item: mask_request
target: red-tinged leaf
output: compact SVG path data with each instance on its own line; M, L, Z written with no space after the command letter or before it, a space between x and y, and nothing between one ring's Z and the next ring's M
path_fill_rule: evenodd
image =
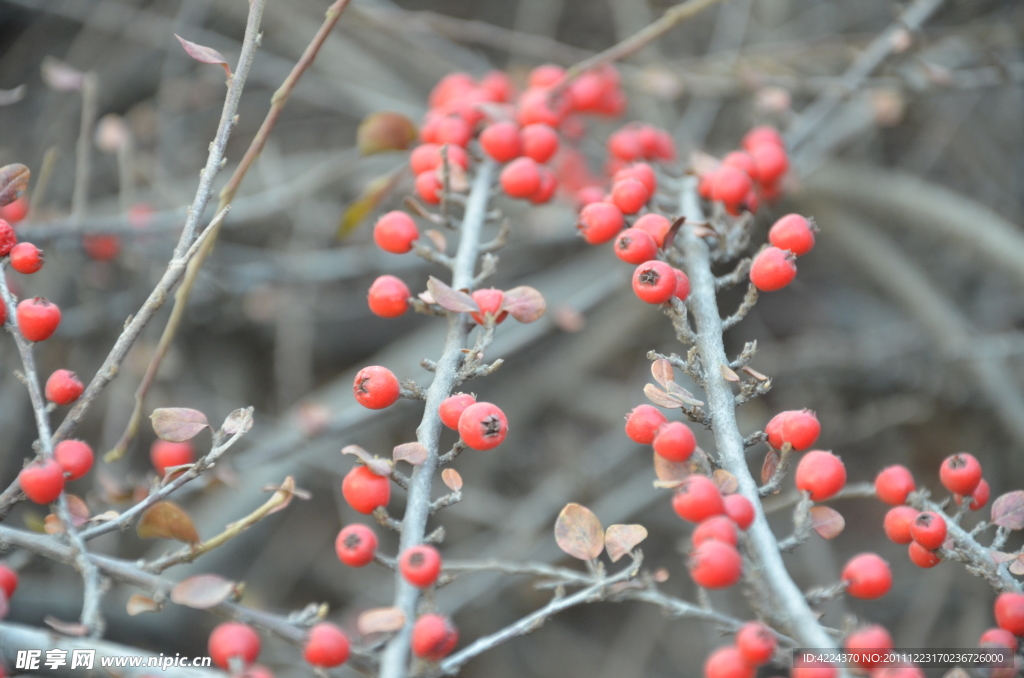
M159 408L153 411L151 419L154 431L161 439L172 442L184 442L190 440L204 429L209 427L208 420L203 413L193 409L185 408Z
M738 490L738 480L736 476L727 470L722 469L718 469L713 472L712 477L713 482L717 485L721 494L726 495L734 493Z
M216 575L206 574L187 578L175 585L171 591L171 599L174 603L196 609L209 609L229 599L235 591L235 583Z
M137 526L138 537L145 539L152 538L167 538L190 544L194 544L200 541L197 531L190 517L183 509L173 502L165 500L155 504L144 512Z
M362 155L370 155L382 152L407 149L416 138L418 132L415 125L407 116L396 112L384 111L370 114L361 122L357 130L357 147Z
M70 622L64 621L52 616L47 615L44 619L44 623L59 633L69 636L78 637L85 636L89 631L88 627L81 623L77 622Z
M666 388L669 383L674 381L674 371L673 367L669 361L665 359L658 359L653 362L651 368L652 376L661 386Z
M725 364L720 364L720 371L724 379L730 382L739 382L740 378L735 371Z
M88 521L89 523L98 524L107 522L118 519L120 517L120 513L114 510L109 510L107 511L92 517Z
M658 388L652 384L647 384L644 388L645 395L655 404L661 407L669 409L676 409L682 407L682 401L676 399Z
M666 389L671 397L685 404L692 406L703 406L704 402L694 397L692 393L673 381L669 381L666 385Z
M427 449L421 442L416 441L396 446L393 451L393 457L394 461L405 461L410 464L416 466L424 463L427 459L429 454Z
M454 492L460 492L463 486L463 480L460 474L454 468L446 468L441 474L442 480L447 487Z
M440 231L436 229L427 229L424 234L430 239L436 250L443 253L447 251L447 241L445 235Z
M766 381L770 378L748 366L745 366L741 369L759 381Z
M437 303L432 294L427 290L426 290L417 295L419 299L423 301L424 303L432 305Z
M403 610L394 607L365 610L358 616L357 627L361 635L366 636L378 633L392 633L400 630L405 626L406 620Z
M673 487L695 473L700 473L707 463L707 458L703 451L698 447L686 462L674 462L667 460L656 453L652 453L654 470L660 482L655 482L655 487ZM676 485L672 484L677 480Z
M438 279L431 276L427 283L427 289L436 303L446 310L459 313L468 312L479 312L479 307L469 294L454 289Z
M374 473L383 477L390 477L392 470L392 461L373 456L358 445L349 445L342 449L342 454L350 454L356 456Z
M1017 555L995 550L990 550L989 553L991 558L997 565L1000 564L1007 563L1016 559Z
M616 524L608 527L605 533L605 547L612 562L616 562L631 551L648 536L648 531L644 526L637 524L624 525Z
M227 77L231 78L231 70L225 58L216 50L187 40L176 34L174 35L179 41L187 54L194 59L204 64L219 65L223 67Z
M126 607L127 615L134 616L147 612L152 612L159 611L161 606L157 602L150 598L137 594L133 594L127 602Z
M51 513L46 515L43 521L43 531L47 534L53 535L56 534L60 534L64 532L64 528L60 520L57 515Z
M777 471L781 458L779 454L776 450L769 448L767 452L762 466L761 479L762 484L767 484Z
M1024 490L1016 490L999 496L992 504L991 513L992 522L998 526L1013 530L1024 529Z
M77 91L82 89L86 75L62 61L50 56L45 56L41 64L41 73L43 81L47 86L56 91Z
M1008 569L1013 574L1019 576L1024 574L1024 560L1023 562L1019 556L1011 562Z
M504 292L501 308L508 311L511 316L521 323L531 323L541 318L546 310L546 301L539 291L529 286L519 286Z
M253 415L254 407L250 407L237 409L230 413L223 423L221 428L224 433L231 436L238 434L243 435L252 429L253 423Z
M843 532L845 525L845 520L839 512L827 506L815 506L810 509L810 515L814 530L823 538L827 540L833 539Z
M604 548L604 534L602 526L595 514L587 508L575 503L569 503L561 511L556 521L554 531L556 542L565 553L576 558L587 561L595 559L600 555Z
M31 174L30 170L25 166L21 164L11 164L0 167L0 206L4 206L13 202L22 195L28 186Z
M85 502L79 497L69 493L65 493L68 509L69 516L73 527L77 528L89 521L90 515L89 509ZM44 520L44 531L48 534L58 534L64 532L64 527L59 518L56 514L48 514Z

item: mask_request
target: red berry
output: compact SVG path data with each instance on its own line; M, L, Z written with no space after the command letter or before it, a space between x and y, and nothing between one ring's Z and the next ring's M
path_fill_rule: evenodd
M716 540L708 540L698 546L689 554L688 567L692 579L700 586L711 589L727 588L738 582L742 574L742 559L736 547L724 542Z
M625 162L631 162L641 159L644 155L644 151L642 143L635 130L627 128L623 128L613 133L609 138L607 143L609 154Z
M60 369L50 375L45 384L45 398L58 405L67 405L72 403L80 397L84 390L84 386L74 373L68 370Z
M413 627L411 644L413 653L416 656L429 661L438 661L452 652L458 642L458 631L448 618L436 614L424 614L417 619Z
M410 166L414 174L418 175L428 171L441 168L443 163L443 157L441 152L442 144L434 143L426 143L419 146L413 150L410 156ZM449 144L445 150L449 164L458 165L464 170L469 168L469 156L463 147Z
M444 425L453 430L457 430L460 417L466 408L476 403L476 399L472 394L456 393L444 400L439 407L439 417Z
M64 471L56 461L50 460L37 461L22 469L18 478L22 490L29 499L38 504L49 504L58 498L63 490L64 482Z
M892 574L888 563L875 553L862 553L849 560L842 570L841 579L848 584L846 591L851 596L862 599L876 599L882 597L892 588Z
M718 648L708 656L704 663L703 672L704 678L753 678L756 673L756 668L747 662L738 648L730 645Z
M678 282L674 269L667 263L656 260L651 260L637 267L634 272L632 280L632 286L635 293L642 301L652 304L659 304L667 302L675 293Z
M748 622L742 626L736 635L736 645L745 660L753 666L760 666L771 661L776 649L777 641L775 634L766 626L759 622Z
M895 506L887 512L884 521L884 530L888 538L895 543L902 544L908 544L912 542L911 525L918 513L917 509L907 506Z
M399 568L403 578L411 584L419 588L425 588L433 585L436 581L441 569L441 556L435 547L425 544L421 544L405 550L399 558Z
M970 495L980 483L982 476L982 469L980 464L974 456L968 453L960 453L946 458L940 468L940 479L943 485L951 492L962 495Z
M536 123L542 123L557 128L569 111L570 102L567 95L553 95L550 89L541 87L531 87L521 95L517 103L517 117L519 124L524 126Z
M371 286L368 295L368 306L372 313L382 318L393 318L403 315L409 308L408 300L411 296L411 292L405 283L397 277L389 275L384 275L377 278Z
M464 118L458 115L450 115L442 118L438 124L436 132L436 141L440 144L451 144L455 146L464 147L467 145L472 136L472 127Z
M797 271L794 256L787 251L774 247L768 247L760 252L755 258L752 264L749 276L752 283L761 291L776 291L785 287L795 278Z
M910 542L908 549L908 556L912 563L922 568L930 568L935 566L942 561L934 552L925 548L916 542Z
M520 157L509 163L502 171L500 175L500 182L506 194L514 198L527 199L537 192L541 184L541 178L538 164L530 157Z
M784 147L784 142L780 133L774 128L767 126L761 126L751 129L743 138L741 144L743 148L750 152L755 148L768 144L773 144L777 146Z
M59 325L61 318L61 313L58 306L41 297L22 300L18 305L16 311L17 323L22 334L27 340L35 342L44 341L52 335Z
M633 224L633 228L645 231L650 234L659 248L664 246L665 239L672 225L671 221L665 217L659 214L649 213L638 218Z
M892 650L894 646L892 637L883 626L874 624L850 633L842 645L847 652L856 654L861 653L870 655ZM858 663L865 668L872 668L878 663L869 660Z
M659 427L666 423L667 419L658 409L651 405L643 404L634 408L626 418L625 430L628 437L636 443L645 444L651 444L654 440Z
M682 519L692 522L698 523L712 516L724 513L724 504L719 489L711 479L705 476L697 475L688 476L673 495L672 505L674 510Z
M977 511L984 507L987 503L990 497L990 487L985 479L981 479L978 485L971 494L971 501L969 507L971 511ZM954 498L957 504L961 505L965 495L954 494Z
M419 234L418 229L412 217L403 211L396 210L387 213L379 218L374 227L373 236L375 243L382 249L388 252L399 254L406 253L412 250L414 241L418 240Z
M1004 647L1016 652L1018 641L1014 634L1002 628L990 628L983 633L979 639L978 643L980 647Z
M528 83L529 87L549 87L559 82L565 74L565 69L559 66L551 64L544 64L533 69L529 74Z
M13 227L5 219L0 219L0 257L7 256L15 246L17 242L17 236Z
M755 213L758 211L760 204L760 198L755 190L751 189L744 199L743 204L748 212Z
M342 487L342 494L349 505L358 512L364 514L371 514L378 507L387 505L390 498L390 481L387 477L378 475L363 465L357 465L348 472L343 480Z
M508 427L507 420L503 412L495 405L485 402L478 402L467 407L459 418L458 430L462 439L470 448L481 451L493 449L502 443L506 436Z
M730 494L723 497L723 502L725 514L742 530L748 529L755 517L755 511L752 502L744 496L739 494Z
M400 388L398 380L392 372L383 366L370 366L364 368L357 373L353 386L354 396L359 403L369 409L383 409L395 403L400 398Z
M88 234L83 236L82 241L83 248L87 256L94 261L106 262L116 259L120 252L121 248L121 243L120 239L117 235L107 234ZM131 219L131 213L128 218Z
M684 302L688 298L691 288L688 276L683 271L673 268L677 278L676 288L674 292L674 296Z
M661 160L670 162L675 160L676 156L676 147L673 137L665 130L658 129L656 132L656 146L655 157Z
M575 198L580 208L584 207L590 204L602 202L604 199L604 191L598 186L586 186L576 191Z
M252 664L258 656L261 648L261 642L258 633L248 625L238 622L225 622L216 627L209 637L208 648L209 654L215 665L226 670L230 668L230 659L239 658L244 666Z
M36 272L42 268L44 262L43 253L33 243L23 242L14 246L10 252L10 263L12 268L16 271L23 274L31 274Z
M593 112L599 107L606 88L604 80L596 72L590 71L582 74L569 84L568 90L572 106L575 110L583 112Z
M783 250L788 250L797 256L802 256L810 252L815 244L815 229L813 222L799 214L791 213L780 218L773 224L768 233L768 238L771 245Z
M546 166L539 166L540 180L540 185L537 191L529 199L534 204L543 204L548 202L553 198L558 187L558 179L554 171L550 168Z
M654 259L657 254L657 245L652 237L645 231L635 228L628 228L617 235L613 248L616 256L625 262L636 265Z
M514 85L508 75L501 71L494 70L487 73L481 80L479 84L480 88L489 92L495 101L500 103L510 101L514 95Z
M803 451L809 449L816 441L820 433L821 428L815 413L807 409L781 412L774 417L769 422L765 429L770 444L779 450L787 441L795 451Z
M328 668L338 666L346 662L350 654L350 642L346 634L339 628L331 623L321 622L312 627L309 632L304 648L304 658L306 662L314 666Z
M436 170L428 170L417 175L415 179L415 189L418 196L426 203L432 205L436 205L441 202L440 193L443 189L443 184Z
M482 325L486 324L486 320L489 316L494 319L495 324L500 324L508 315L508 310L502 310L502 304L505 296L501 290L491 288L489 289L483 289L474 291L471 296L478 306L481 311L471 313L472 319L478 324Z
M911 534L914 541L929 550L939 549L945 541L947 534L947 525L943 516L935 512L927 511L919 513L911 523Z
M150 453L151 462L158 474L162 477L168 468L190 464L194 461L194 448L191 442L173 442L157 439L152 443Z
M808 663L798 667L794 667L790 673L790 678L836 678L838 675L838 670L831 664L817 662L813 663ZM871 678L879 678L874 676Z
M839 457L829 452L819 450L808 452L800 461L795 472L795 482L798 490L809 492L811 500L816 502L825 500L837 494L845 485L847 476L844 464Z
M474 79L469 74L461 72L454 72L445 76L435 85L430 94L428 100L430 108L435 109L445 105L465 94L476 86Z
M646 204L650 196L646 187L638 179L626 178L615 182L612 188L611 197L612 202L625 214L634 214L640 211Z
M479 137L480 144L485 153L498 162L506 163L522 155L522 147L519 127L514 122L504 121L494 123L484 128Z
M669 461L680 463L688 460L696 448L696 439L691 429L685 424L681 422L672 422L665 424L658 429L653 442L654 451L663 458Z
M639 181L644 185L648 192L649 196L654 196L657 190L657 180L655 172L647 163L639 162L622 169L615 173L612 181L617 182L629 178L635 179Z
M89 445L80 440L69 439L59 442L54 448L54 459L68 476L67 480L77 480L86 474L90 470L94 460L93 451Z
M716 170L711 188L712 199L729 204L738 204L743 202L753 185L750 176L742 170L734 166L724 165Z
M998 627L1018 636L1024 636L1024 594L1012 592L1003 592L997 598L994 605L994 614Z
M733 151L726 155L723 159L721 164L739 169L751 177L755 176L754 171L755 167L753 157L748 153L744 151Z
M893 465L882 470L875 479L875 492L881 501L894 506L905 504L908 496L911 492L915 491L916 487L912 474L907 468L901 465Z
M0 565L0 587L3 591L7 600L13 597L18 585L18 576L16 572L4 565Z
M540 163L545 163L555 154L559 146L559 138L557 132L549 125L542 123L536 123L525 126L521 132L522 154Z
M351 567L362 567L373 561L378 543L376 535L373 529L365 525L356 523L347 526L340 531L335 542L336 555L342 563Z
M789 161L785 149L780 145L769 143L760 145L752 149L750 153L754 163L754 171L749 175L762 184L775 184L787 171L789 167Z
M623 214L616 205L605 202L597 202L586 205L580 212L576 227L588 244L597 245L613 239L622 229L624 222Z
M726 515L716 515L701 521L694 530L691 539L694 547L698 546L708 540L718 540L736 546L738 545L738 531L735 523Z

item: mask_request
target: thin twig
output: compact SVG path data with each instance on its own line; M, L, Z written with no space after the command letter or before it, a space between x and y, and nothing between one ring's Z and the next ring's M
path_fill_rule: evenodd
M82 106L79 135L76 146L76 163L74 184L72 198L72 220L76 221L80 219L86 214L91 171L91 153L93 141L93 130L96 120L98 101L98 77L95 72L87 72L83 78L81 93Z

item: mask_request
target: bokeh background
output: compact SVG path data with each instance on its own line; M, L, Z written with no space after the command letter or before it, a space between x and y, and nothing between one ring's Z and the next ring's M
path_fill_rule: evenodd
M437 266L373 248L369 220L339 238L340 216L368 183L406 161L400 152L363 158L353 149L358 123L372 111L394 110L419 120L429 88L447 72L507 69L519 82L538 63L570 64L637 31L669 6L659 0L354 0L295 93L260 160L249 174L146 405L195 407L217 422L236 407L255 406L256 426L211 479L178 495L206 537L266 500L261 488L291 475L313 495L170 577L210 572L246 583L244 603L282 613L319 601L330 603L332 620L351 627L359 610L391 604L393 576L382 568L347 569L334 557L333 540L341 525L360 519L340 498L339 482L353 462L338 451L352 442L380 455L413 438L423 404L404 401L380 414L361 409L350 396L353 373L366 364L383 364L401 377L430 382L418 360L438 355L444 323L422 315L380 320L365 307L366 290L380 272L398 274L416 291ZM784 291L766 295L726 340L733 352L755 339L761 351L751 365L774 379L773 391L739 410L744 433L756 431L778 410L811 407L824 424L820 445L843 456L852 482L870 481L884 464L906 463L922 485L938 490L937 467L944 456L965 449L981 459L994 496L1024 484L1024 229L1024 5L1015 2L946 0L919 34L900 36L893 55L857 87L798 150L786 198L756 215L758 234L788 210L815 215L822 230L815 253L801 259L799 279ZM247 5L239 0L0 0L0 90L24 86L23 98L0 109L0 164L20 162L50 177L19 232L46 248L47 266L32 278L10 274L22 296L45 295L66 313L57 335L37 350L43 374L63 366L91 378L128 315L138 308L164 268L216 126L224 91L223 71L185 56L174 33L237 58ZM538 209L502 203L514 226L494 286L533 285L548 298L549 314L536 325L503 324L490 355L507 361L495 375L469 385L480 397L501 405L512 423L506 444L494 452L463 454L455 465L466 481L464 500L432 521L446 527L445 558L565 561L551 537L554 517L569 500L590 506L605 524L636 521L647 526L646 563L671 571L664 590L694 599L683 561L690 529L671 512L668 491L653 489L650 450L631 443L622 432L623 415L644 399L649 350L680 351L666 318L629 291L627 265L575 238L573 204L564 200ZM897 15L901 6L876 0L725 0L627 61L621 72L630 101L627 119L643 119L671 130L684 159L697 148L721 156L755 123L789 126ZM897 585L881 602L837 601L824 605L825 621L838 627L860 618L888 625L899 647L971 647L991 621L992 590L954 563L921 572L880 531L885 506L871 498L836 502L847 530L832 543L815 537L786 559L802 587L832 583L848 556L870 548L892 561ZM636 603L582 606L468 664L465 676L697 676L708 650L723 641L715 629ZM69 221L81 103L78 93L49 89L40 73L47 57L97 75L99 115L115 114L131 137L121 157L94 146L85 230L121 233L121 254L112 262L91 260ZM326 1L271 0L221 183L249 144L275 90L320 24ZM465 641L497 629L547 601L526 578L473 573L440 592L438 606L454 615ZM109 639L158 652L202 655L215 616L171 604L160 614L126 615L129 587L115 586L103 600ZM23 580L7 619L40 626L45 615L76 619L82 582L72 569L13 552ZM169 304L152 323L77 434L101 452L114 445L131 411L133 395L167 317ZM0 340L0 484L7 486L30 454L35 428L11 340ZM113 491L148 483L151 432L147 426L125 460L104 466L72 486L96 514L108 509ZM131 531L94 541L96 550L131 558L161 554L172 544L143 542ZM280 675L308 674L295 648L270 639L260 660ZM582 148L599 170L610 123L593 121ZM790 533L789 480L771 505L778 536ZM749 612L739 592L713 594L715 607L741 617ZM12 526L39 525L41 509L21 504L6 520ZM406 178L379 209L392 209L412 187ZM723 310L738 303L742 290L723 296ZM399 516L405 497L398 490L391 511ZM765 449L749 452L756 474Z

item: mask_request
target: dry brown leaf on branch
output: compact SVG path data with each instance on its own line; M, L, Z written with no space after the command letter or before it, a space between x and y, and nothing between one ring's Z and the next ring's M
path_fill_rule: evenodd
M200 541L197 531L189 515L179 506L173 502L165 500L157 503L147 509L143 514L137 526L137 533L139 537L144 539L155 538L167 538L194 545Z
M454 492L460 492L463 486L463 480L460 474L454 468L448 468L441 472L441 476L442 480L447 487Z
M833 539L841 534L845 527L845 520L839 512L827 506L815 506L810 509L810 513L813 529L824 539L829 540Z
M992 504L991 515L992 522L998 526L1013 530L1024 529L1024 490L1016 490L999 496Z
M173 602L196 609L209 609L227 600L235 593L235 583L217 575L207 574L190 577L178 583L171 591L170 597Z
M644 526L637 524L624 525L616 524L608 527L605 533L605 547L612 562L616 562L631 551L648 536L648 531Z
M188 408L159 408L154 410L151 416L152 425L155 433L162 439L171 442L185 442L194 437L205 428L210 428L206 415L196 410Z
M225 58L215 49L201 45L185 39L175 33L175 36L179 41L187 54L195 60L205 64L218 65L222 66L228 78L232 75L230 67Z
M404 627L406 619L402 610L395 607L368 609L358 616L357 627L361 635L365 636L377 633L389 633L399 631Z
M604 549L604 533L602 525L596 515L587 508L575 503L569 503L561 511L556 521L554 531L557 544L566 553L576 558L588 561L597 558Z

